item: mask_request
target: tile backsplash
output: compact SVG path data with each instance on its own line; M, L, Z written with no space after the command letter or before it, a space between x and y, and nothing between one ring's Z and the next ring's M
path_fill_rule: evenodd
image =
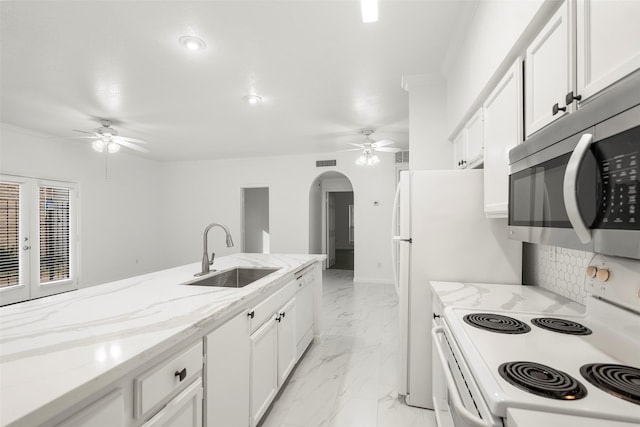
M585 279L585 270L594 253L552 246L523 243L523 284L537 285L584 305L586 296L584 285Z

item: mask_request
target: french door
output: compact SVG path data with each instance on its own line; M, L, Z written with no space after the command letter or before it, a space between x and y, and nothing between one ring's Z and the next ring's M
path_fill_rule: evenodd
M4 305L77 289L78 285L77 246L77 187L71 183L43 180L18 176L0 175L0 305Z

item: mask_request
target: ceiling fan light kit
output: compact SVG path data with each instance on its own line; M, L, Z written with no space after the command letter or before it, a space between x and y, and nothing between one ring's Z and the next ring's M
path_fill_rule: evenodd
M92 139L92 148L96 151L101 153L106 151L109 154L113 154L118 152L122 146L145 153L149 152L149 150L137 144L145 144L146 142L140 139L121 136L119 136L117 130L111 127L113 123L109 120L103 119L100 122L101 126L93 131L75 130L74 131L89 135L75 138Z
M356 161L356 164L364 166L369 166L374 165L380 162L380 159L375 151L395 153L401 151L399 148L387 147L395 142L391 140L387 140L375 141L369 137L374 133L374 129L365 128L360 130L360 134L365 135L365 141L361 143L348 143L356 148L344 150L341 151L361 151L361 154Z

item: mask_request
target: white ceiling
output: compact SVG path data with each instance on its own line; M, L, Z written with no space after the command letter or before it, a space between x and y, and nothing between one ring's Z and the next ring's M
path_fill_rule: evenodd
M403 75L440 72L450 36L468 2L456 0L381 1L379 23L362 24L358 1L237 1L179 1L44 1L1 1L1 87L0 122L22 127L80 144L72 129L93 130L101 117L111 119L121 135L149 140L150 153L139 155L155 160L180 160L326 152L349 148L347 142L360 142L359 128L375 127L374 140L393 138L399 146L408 147L408 94L399 87ZM207 48L200 52L187 51L178 44L179 36L195 35L206 41ZM263 96L263 104L249 105L241 98L251 92Z

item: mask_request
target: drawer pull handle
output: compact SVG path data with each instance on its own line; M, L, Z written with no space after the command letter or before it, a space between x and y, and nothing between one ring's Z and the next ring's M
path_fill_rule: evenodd
M247 315L252 319L254 318L255 314L255 313L253 310L247 313Z
M179 377L179 381L182 382L186 377L187 376L187 372L186 368L184 368L180 371L176 371L174 375L174 376Z
M441 316L435 313L434 312L433 317L434 321L436 318L440 318Z
M282 318L284 318L286 314L286 312L282 312L281 315Z

